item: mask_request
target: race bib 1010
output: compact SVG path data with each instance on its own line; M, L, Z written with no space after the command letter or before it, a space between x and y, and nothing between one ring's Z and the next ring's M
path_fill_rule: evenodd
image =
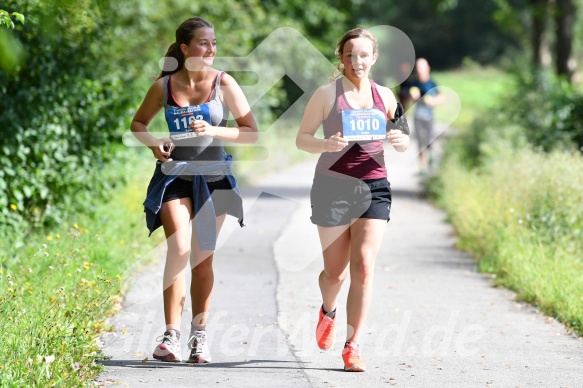
M200 105L196 105L165 110L165 116L170 132L170 138L173 140L180 140L198 136L198 134L189 127L195 120L203 120L211 124L209 105L207 104L202 104Z
M386 136L386 115L381 111L377 109L353 109L342 111L342 117L343 137L349 141L368 140L375 140L384 139Z

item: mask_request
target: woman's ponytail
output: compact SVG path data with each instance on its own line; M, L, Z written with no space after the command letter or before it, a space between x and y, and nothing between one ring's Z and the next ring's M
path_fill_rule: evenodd
M173 74L179 71L183 68L185 60L184 55L180 48L180 43L175 42L170 45L167 51L166 55L160 60L160 66L162 70L158 78Z

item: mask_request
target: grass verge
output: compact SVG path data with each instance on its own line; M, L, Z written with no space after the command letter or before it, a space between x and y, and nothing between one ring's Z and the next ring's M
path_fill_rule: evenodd
M0 386L81 386L96 375L102 368L95 362L100 356L99 337L101 332L108 329L105 325L105 319L113 313L121 295L121 276L129 266L159 243L156 238L148 239L141 206L153 166L141 151L128 151L130 155L122 168L129 174L138 172L121 191L115 192L108 203L98 205L92 214L80 214L59 227L29 236L15 236L14 241L0 241L0 327L3 345L0 349Z
M581 255L583 251L583 184L580 178L583 174L583 156L579 153L558 152L547 154L533 151L526 148L512 153L500 154L479 169L468 170L452 157L445 163L439 177L440 185L440 202L445 206L459 238L459 247L474 254L479 259L479 270L495 274L495 284L509 288L517 292L518 299L537 305L541 311L562 321L579 335L583 335L583 263Z
M459 94L462 104L461 116L454 122L455 130L445 146L445 157L437 177L430 180L429 192L437 196L437 201L446 210L458 236L458 246L474 255L479 263L479 270L494 274L494 284L515 290L519 300L537 305L542 312L559 319L579 335L583 335L583 277L581 253L583 249L583 186L580 178L583 173L583 158L580 152L556 152L549 154L532 150L525 145L528 131L510 123L495 125L485 116L499 105L497 98L514 87L510 77L492 69L470 69L434 74L438 83L452 88ZM436 108L437 119L443 113Z

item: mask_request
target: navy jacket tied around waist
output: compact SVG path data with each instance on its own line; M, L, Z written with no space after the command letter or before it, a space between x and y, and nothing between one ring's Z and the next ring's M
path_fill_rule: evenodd
M150 234L162 225L158 214L161 208L164 193L169 184L181 175L192 176L193 192L193 209L198 243L201 250L216 250L216 216L210 193L206 181L205 175L225 175L228 180L239 203L231 208L227 214L237 217L239 224L243 227L243 212L241 195L235 179L232 173L232 157L228 154L224 161L198 161L156 162L156 169L148 187L146 199L144 203L144 211L146 215L146 223Z

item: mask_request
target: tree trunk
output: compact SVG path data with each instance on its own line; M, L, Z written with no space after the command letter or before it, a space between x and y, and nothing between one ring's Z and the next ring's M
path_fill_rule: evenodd
M532 48L532 66L534 70L540 69L543 64L543 47L544 35L546 24L549 0L530 0L529 2L531 11L532 21L531 40Z
M555 18L556 50L556 70L557 74L566 76L570 82L575 68L574 63L570 63L572 58L571 57L573 36L573 32L576 16L576 7L573 0L556 0Z

